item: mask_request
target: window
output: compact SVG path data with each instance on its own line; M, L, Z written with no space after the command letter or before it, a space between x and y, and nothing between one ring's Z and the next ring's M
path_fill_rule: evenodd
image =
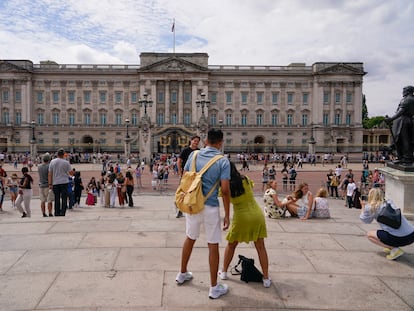
M138 97L137 92L131 92L131 103L135 103L134 104L138 103Z
M293 102L294 94L292 93L288 93L287 96L287 100L288 104L293 104Z
M272 103L273 105L277 105L278 104L278 100L279 94L277 92L273 92L272 95Z
M163 125L164 123L164 114L161 112L157 114L157 125Z
M293 125L293 116L292 114L288 114L287 117L287 125L289 126Z
M335 115L335 125L340 125L341 123L341 115L342 114L338 113L336 114Z
M121 104L122 102L122 97L123 93L121 91L117 91L116 93L115 91L115 104Z
M10 123L9 116L9 112L7 111L3 111L3 113L2 122L7 125L8 124Z
M217 115L215 113L211 113L213 114L210 114L210 123L212 126L216 126L217 124Z
M329 104L330 99L329 92L324 92L323 95L323 103L325 104Z
M288 145L292 145L293 143L293 139L287 139L286 141Z
M303 93L303 105L308 105L308 100L309 94L307 93Z
M15 92L15 101L18 103L20 103L22 99L21 92L22 91L18 90Z
M171 94L171 103L177 103L177 93L176 91L172 91Z
M217 93L215 92L211 92L210 95L210 99L211 103L216 104L217 102Z
M261 126L262 124L263 115L261 114L257 114L256 117L256 124L257 126Z
M191 93L189 92L185 92L184 95L184 102L187 103L191 103Z
M120 113L116 113L115 116L115 124L118 126L122 125L122 114Z
M84 102L85 104L89 104L91 99L91 92L89 91L84 91Z
M2 100L5 104L6 103L9 101L9 92L8 90L4 90L2 93Z
M308 116L307 114L303 114L302 117L302 126L307 126L308 124Z
M247 114L245 113L244 112L241 116L241 124L242 126L246 126L247 124Z
M84 115L85 126L86 125L90 125L91 121L91 117L89 112L86 112Z
M352 118L351 114L347 114L346 117L346 125L351 125L352 119Z
M231 104L232 102L232 92L226 92L226 102L227 104Z
M53 112L52 117L52 121L53 125L59 125L60 123L60 116L59 112Z
M138 117L137 113L132 113L131 116L131 125L135 126L138 125Z
M170 119L170 123L173 124L177 124L177 115L174 111L173 113L171 113Z
M44 116L43 112L38 112L37 117L37 124L39 125L43 125L44 123Z
M263 104L263 92L257 92L257 104Z
M68 91L68 100L69 104L74 104L75 102L75 91Z
M158 94L158 100L157 98L158 103L164 103L164 93L163 91L159 91Z
M184 123L187 127L188 126L191 124L191 114L189 112L185 112L184 115Z
M242 92L241 95L241 100L242 104L247 104L248 98L248 92Z
M59 102L59 91L54 91L53 90L52 95L53 104L58 104Z
M15 122L17 125L21 125L22 117L20 110L19 112L18 110L15 114Z
M335 94L335 102L336 104L340 104L341 102L341 93L337 92Z
M232 124L232 114L226 114L226 124L227 126L231 126Z
M101 104L105 104L107 101L107 95L106 91L100 91L99 94L100 102Z
M346 102L347 104L351 104L352 102L352 97L353 97L351 92L347 92L346 95Z
M75 123L75 113L73 112L69 112L69 123L70 125L74 125Z
M107 117L106 113L102 112L101 114L100 112L100 124L102 125L106 125L107 123Z
M43 93L42 91L38 91L37 93L36 91L36 95L37 103L43 103Z
M276 114L272 114L271 117L272 126L274 126L278 125L278 115Z
M323 116L323 124L324 126L328 126L329 124L329 115L328 113L324 113Z

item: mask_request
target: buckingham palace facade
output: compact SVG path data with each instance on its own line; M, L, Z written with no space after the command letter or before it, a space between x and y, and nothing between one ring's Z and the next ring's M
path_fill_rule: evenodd
M59 64L52 61L46 61L35 64L28 60L0 60L0 146L4 152L37 152L54 151L60 147L72 152L100 152L137 153L146 158L155 153L177 153L187 145L191 136L197 134L204 138L209 128L218 126L224 131L224 152L307 152L311 144L317 152L361 152L363 143L362 106L363 63L317 62L310 66L301 63L279 66L209 65L207 53L140 53L140 65Z

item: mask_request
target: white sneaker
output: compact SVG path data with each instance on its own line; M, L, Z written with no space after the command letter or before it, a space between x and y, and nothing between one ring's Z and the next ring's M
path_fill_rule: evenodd
M228 278L227 272L224 272L220 270L218 273L218 276L223 280L227 280Z
M226 284L222 284L218 283L215 287L210 287L209 294L209 298L212 299L216 299L223 295L225 295L228 291L228 287Z
M272 283L270 278L266 279L263 279L263 285L265 288L269 288L271 286L271 282Z
M176 277L176 281L178 285L182 285L183 283L192 279L193 277L192 273L187 271L188 272L183 273L179 272Z

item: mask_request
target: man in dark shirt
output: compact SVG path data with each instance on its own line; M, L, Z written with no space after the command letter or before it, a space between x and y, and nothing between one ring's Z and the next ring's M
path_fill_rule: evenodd
M194 150L199 150L198 146L200 141L200 137L196 135L195 135L191 137L191 138L189 146L183 149L180 154L177 160L178 173L181 177L183 174L183 170L189 156ZM177 209L176 218L179 218L183 216L183 215L181 211Z

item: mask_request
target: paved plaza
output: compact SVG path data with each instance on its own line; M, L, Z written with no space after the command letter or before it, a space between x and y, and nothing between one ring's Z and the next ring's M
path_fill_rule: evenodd
M228 294L214 301L208 298L209 279L208 264L208 251L204 235L197 241L189 266L194 276L193 280L181 286L176 286L175 277L180 265L181 246L185 236L185 218L176 219L171 185L170 191L161 194L152 190L137 192L134 198L136 207L107 209L96 206L79 208L67 212L66 217L42 217L38 197L32 200L32 218L21 218L18 212L5 203L5 212L0 214L0 310L74 310L78 311L137 310L414 310L414 244L404 248L406 254L394 261L387 260L381 249L369 242L365 236L366 231L377 228L377 224L366 225L359 221L359 210L345 208L342 200L329 199L332 218L327 220L267 219L268 237L266 241L269 257L269 271L274 284L269 288L264 288L261 283L242 283L238 276L231 276L227 283L230 289ZM253 245L241 244L235 253L254 258L258 267L257 255ZM225 231L220 249L222 262L224 251ZM261 195L256 198L261 204Z

